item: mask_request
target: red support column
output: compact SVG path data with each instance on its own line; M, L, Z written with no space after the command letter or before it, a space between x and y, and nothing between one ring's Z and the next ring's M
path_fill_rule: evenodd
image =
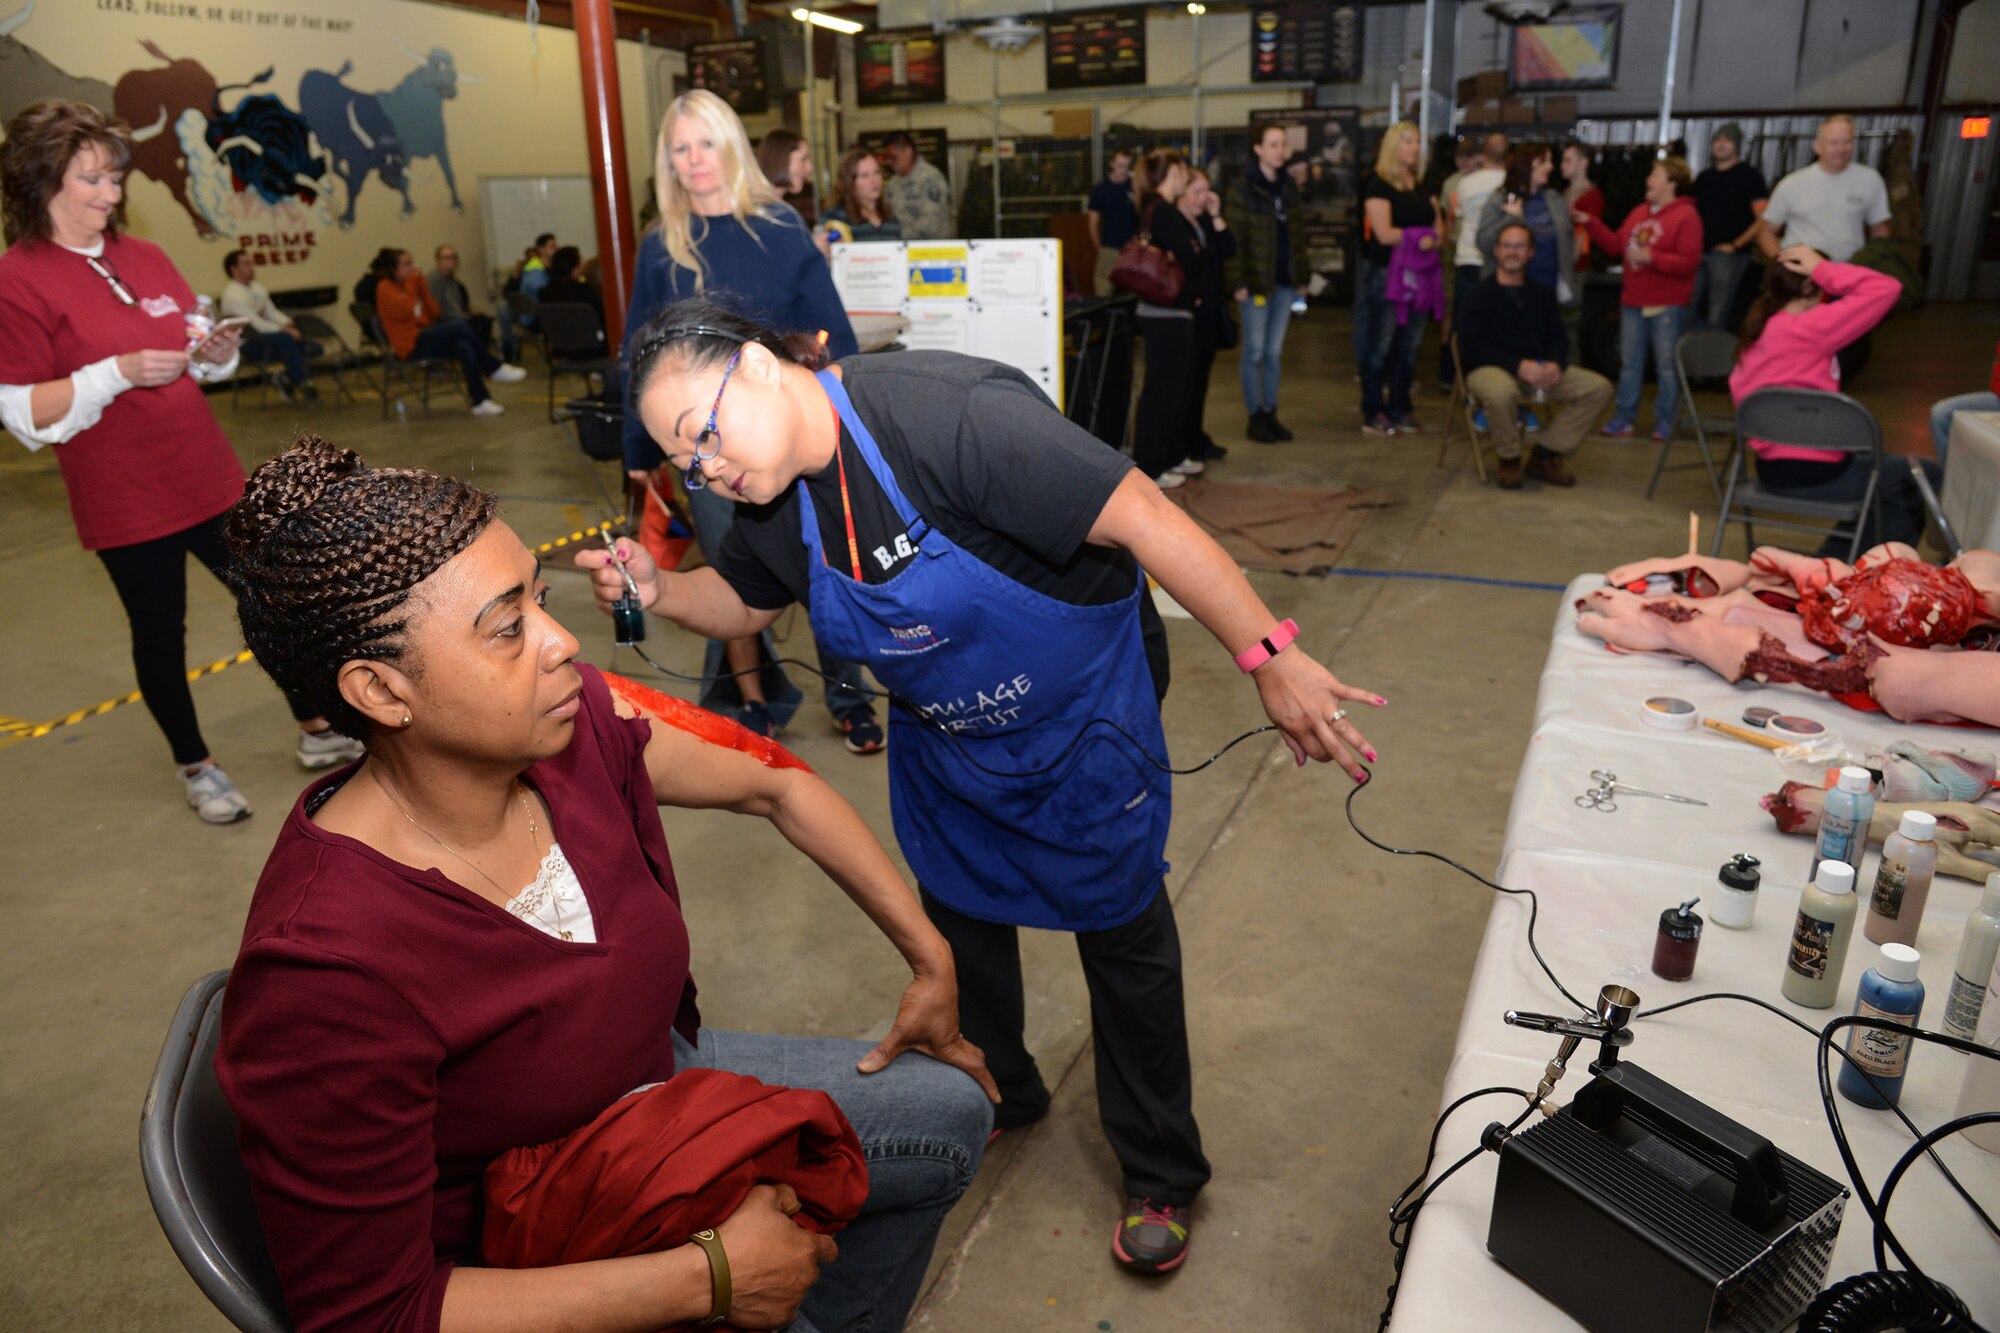
M615 42L616 29L611 0L574 0L573 13L581 70L608 343L613 355L618 351L625 323L625 309L633 275L637 247L629 187Z

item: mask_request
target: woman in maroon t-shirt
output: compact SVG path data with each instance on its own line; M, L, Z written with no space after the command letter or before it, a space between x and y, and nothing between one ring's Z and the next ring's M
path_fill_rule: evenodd
M190 352L187 318L197 308L192 290L157 246L121 234L123 179L133 153L128 128L89 104L51 99L32 104L9 123L0 165L7 251L0 259L0 378L7 426L32 448L54 444L80 540L103 561L128 615L138 687L171 747L188 802L208 823L232 823L251 814L249 804L214 760L200 730L185 674L186 556L191 553L220 578L227 561L219 519L242 492L243 470L207 405L198 383L228 376L237 361L238 330L222 329ZM329 767L356 757L360 747L293 708L303 723L297 757L306 768Z
M277 681L366 742L367 758L308 787L288 819L256 890L224 1008L216 1072L238 1119L243 1159L294 1328L312 1330L649 1330L726 1316L732 1327L814 1329L903 1327L943 1218L977 1170L997 1096L980 1051L960 1036L953 955L882 847L850 805L771 740L573 662L579 644L546 611L538 560L495 514L493 495L426 471L366 469L355 455L311 436L258 469L226 525L245 639ZM727 1269L696 1247L513 1272L478 1267L482 1172L502 1152L571 1134L632 1088L698 1065L828 1092L856 1128L870 1169L862 1214L834 1242L791 1226L788 1191L760 1185L731 1216L714 1218ZM686 925L657 807L666 804L763 815L843 889L897 947L913 971L888 1038L878 1044L712 1031L698 1026ZM772 953L772 966L826 970L816 958Z

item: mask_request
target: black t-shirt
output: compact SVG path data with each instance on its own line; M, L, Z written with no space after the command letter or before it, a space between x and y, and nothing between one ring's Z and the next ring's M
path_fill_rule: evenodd
M1138 572L1129 552L1086 544L1085 537L1133 463L1059 413L1033 382L1014 368L950 352L919 351L851 357L838 362L845 389L915 513L968 554L1026 587L1071 605L1102 605L1131 595ZM852 574L840 488L843 461L864 583L885 583L919 552L843 423L839 459L803 479L814 501L823 556L843 577ZM810 572L796 488L768 505L740 505L714 560L715 567L749 607L768 610L809 602ZM1164 694L1167 677L1164 632L1148 598L1140 599L1141 616L1156 692Z
M1398 229L1413 227L1435 227L1438 220L1431 198L1421 187L1405 190L1397 189L1372 170L1366 176L1362 192L1364 219L1367 211L1367 202L1372 199L1386 199L1389 203L1391 224ZM1395 247L1378 242L1372 236L1364 243L1365 257L1372 263L1386 267Z
M1704 249L1710 249L1733 240L1747 230L1756 215L1752 207L1755 202L1769 197L1770 191L1758 169L1746 162L1740 162L1726 170L1711 167L1699 174L1693 183L1692 190L1703 225Z

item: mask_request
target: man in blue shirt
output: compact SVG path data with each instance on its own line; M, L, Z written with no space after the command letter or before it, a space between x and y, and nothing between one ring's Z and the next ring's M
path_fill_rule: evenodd
M1115 295L1109 277L1120 252L1136 233L1138 223L1131 179L1134 155L1130 149L1120 148L1113 151L1109 161L1107 178L1093 187L1088 198L1088 227L1097 251L1095 274L1095 295Z

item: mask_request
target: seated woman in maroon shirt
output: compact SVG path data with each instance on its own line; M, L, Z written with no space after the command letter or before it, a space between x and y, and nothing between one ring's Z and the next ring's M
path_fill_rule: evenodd
M717 1227L735 1282L727 1321L739 1328L901 1328L943 1219L976 1170L991 1122L992 1085L979 1052L959 1036L953 959L878 842L847 803L780 749L718 745L638 712L576 657L578 642L547 614L537 560L496 516L493 495L425 471L366 469L353 454L308 436L258 469L226 525L246 641L279 684L367 743L367 757L308 787L289 816L257 888L225 1004L216 1072L240 1122L240 1145L292 1321L299 1330L653 1330L718 1314L707 1253L692 1244L655 1254L513 1272L476 1267L484 1167L505 1150L570 1134L631 1089L700 1065L830 1092L857 1130L869 1165L869 1202L837 1243L794 1226L795 1195L763 1185ZM893 1030L880 1045L701 1030L689 973L690 944L657 804L725 808L769 818L876 922L914 970Z

